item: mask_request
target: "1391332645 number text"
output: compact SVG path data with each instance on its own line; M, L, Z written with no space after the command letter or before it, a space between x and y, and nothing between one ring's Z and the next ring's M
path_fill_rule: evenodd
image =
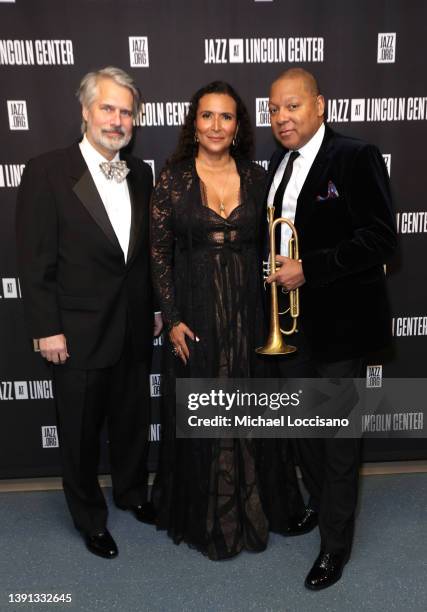
M8 597L9 603L16 603L20 604L31 603L72 603L72 595L68 593L67 594L61 593L10 593Z

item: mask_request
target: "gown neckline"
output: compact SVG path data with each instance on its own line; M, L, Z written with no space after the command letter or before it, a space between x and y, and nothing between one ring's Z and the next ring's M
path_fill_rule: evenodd
M241 201L241 188L239 185L238 194L238 198L237 196L238 203L231 211L226 217L221 216L215 209L209 206L207 195L207 190L206 185L199 175L198 175L195 163L194 162L195 173L199 183L201 198L201 203L203 207L209 210L215 214L218 217L224 221L229 220L232 215L233 215L234 211L241 207L242 207L243 203ZM239 178L240 180L240 173ZM206 203L205 205L204 200Z

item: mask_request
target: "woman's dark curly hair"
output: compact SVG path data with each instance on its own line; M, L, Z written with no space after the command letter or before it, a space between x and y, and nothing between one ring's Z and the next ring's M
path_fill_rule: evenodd
M175 151L169 159L167 163L172 163L191 158L196 155L197 151L198 145L195 141L195 122L199 101L204 95L211 94L226 94L233 98L236 104L237 121L239 128L235 141L235 145L231 146L230 152L233 157L237 158L252 159L254 147L253 133L250 118L246 107L242 100L232 86L225 82L221 81L213 81L200 89L195 93L191 99L188 113L181 131L177 147Z

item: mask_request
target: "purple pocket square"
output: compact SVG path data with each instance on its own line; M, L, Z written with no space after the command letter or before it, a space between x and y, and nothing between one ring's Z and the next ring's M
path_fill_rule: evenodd
M335 185L332 181L328 181L328 186L327 195L325 196L317 195L316 197L316 201L322 201L330 199L338 198L339 194L337 189Z

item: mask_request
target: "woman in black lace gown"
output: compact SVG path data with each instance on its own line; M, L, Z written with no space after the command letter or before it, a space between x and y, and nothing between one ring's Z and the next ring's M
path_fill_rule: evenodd
M228 558L243 550L260 551L265 549L268 535L268 522L262 507L257 470L256 441L245 439L175 439L175 377L244 377L265 375L254 351L262 343L264 332L259 269L261 238L260 234L265 173L261 167L249 161L252 151L252 135L248 114L240 98L227 83L215 82L198 91L193 97L177 150L161 174L154 193L152 208L152 261L154 286L169 332L169 344L165 351L162 432L159 468L153 490L153 501L157 511L157 527L167 531L176 544L183 540L212 559Z

